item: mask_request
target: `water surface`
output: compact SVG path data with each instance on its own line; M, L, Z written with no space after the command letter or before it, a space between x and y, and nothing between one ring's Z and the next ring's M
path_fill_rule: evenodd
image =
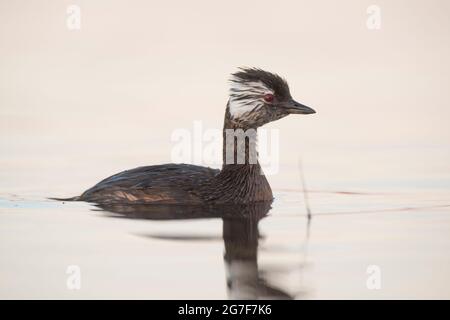
M276 192L277 200L269 207L234 209L227 212L204 212L197 210L164 209L117 207L101 208L88 204L5 198L1 200L1 264L0 269L1 281L0 294L2 298L192 298L267 298L290 299L337 298L450 298L450 268L450 209L447 193L440 197L415 194L353 194L329 192L311 192L309 201L313 207L312 217L308 218L301 193L293 191ZM65 271L69 265L78 265L81 271L81 290L68 290L66 283L68 276ZM367 268L372 265L380 266L381 274L381 289L371 291L366 284L368 277Z

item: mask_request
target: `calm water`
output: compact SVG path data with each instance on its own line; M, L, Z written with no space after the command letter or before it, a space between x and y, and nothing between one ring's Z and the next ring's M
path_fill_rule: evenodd
M63 203L36 197L29 199L18 194L4 194L0 202L0 255L1 298L214 298L270 298L293 299L336 298L450 298L450 204L448 191L420 191L381 193L350 193L311 191L308 195L313 216L308 220L302 193L298 190L277 190L272 208L265 206L206 211L199 208L155 207L117 207L101 208L85 203ZM81 289L69 290L66 283L69 276L66 272L69 265L79 266L81 273ZM366 271L372 264L380 268L381 289L369 290L366 283L370 275Z

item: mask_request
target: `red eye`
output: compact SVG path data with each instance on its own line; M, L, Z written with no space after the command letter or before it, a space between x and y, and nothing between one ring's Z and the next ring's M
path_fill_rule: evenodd
M274 95L272 94L265 94L264 96L264 100L267 102L272 102L274 99Z

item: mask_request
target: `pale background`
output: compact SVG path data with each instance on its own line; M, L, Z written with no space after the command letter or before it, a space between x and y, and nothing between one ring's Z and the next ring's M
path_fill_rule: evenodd
M141 165L170 162L171 136L174 129L192 128L194 120L201 120L205 128L221 128L228 89L227 78L240 66L256 66L278 73L287 79L295 99L316 109L318 114L306 117L292 116L269 125L280 130L280 173L268 178L275 191L300 188L298 161L301 156L309 188L316 190L329 190L409 193L398 206L431 203L433 198L441 204L449 204L450 170L450 18L450 2L445 0L346 1L117 1L113 0L51 1L0 0L0 196L6 199L41 200L51 196L74 196L110 174ZM45 288L44 297L71 297L67 291L52 291L52 285L38 285L25 279L44 278L47 271L64 270L65 264L55 265L51 253L46 260L51 267L26 268L45 256L45 250L61 240L60 236L74 234L69 243L77 245L78 228L64 229L65 221L55 229L50 227L55 218L49 211L41 212L45 225L37 232L23 210L15 214L5 204L2 238L2 296L35 297ZM448 208L442 219L427 223L420 220L385 220L387 226L393 225L393 233L413 238L428 252L434 248L435 281L429 274L430 270L417 263L414 251L408 253L422 277L413 274L419 286L416 291L407 288L408 278L392 277L403 280L383 297L398 297L408 293L413 297L450 297ZM343 291L332 283L351 276L350 262L342 268L326 269L315 278L328 284L316 297L360 297L367 293L364 286ZM66 26L66 7L72 3L81 7L81 31L71 31ZM155 297L173 297L175 291L182 297L222 296L215 291L190 291L181 285ZM381 8L381 30L368 30L366 8L373 3ZM86 237L78 252L83 255L103 235L87 221L79 222L81 229L92 228L92 238ZM329 212L361 207L350 200L340 207L318 200L311 205ZM212 274L215 265L207 270L198 264L198 273L215 280L221 289L225 279ZM333 226L329 226L315 234L326 234L323 246L334 244ZM417 238L403 232L406 224L409 232L425 225L431 227ZM351 235L362 226L345 231L353 226L340 220L342 234ZM88 297L101 297L112 293L108 286L100 286L104 291L88 293ZM318 262L317 270L341 259L340 255L330 262L329 251L324 252L325 265ZM100 218L98 228L114 238L114 234ZM374 243L378 246L385 230L384 226L375 234ZM140 284L139 270L134 270L136 285L128 281L131 290ZM348 242L359 245L362 234L358 234ZM25 240L42 242L31 250ZM99 263L98 270L108 275L108 269ZM407 266L393 262L399 270L409 270ZM220 253L214 263L223 268ZM411 243L405 242L398 249L401 253ZM123 245L123 255L130 254L129 246ZM358 257L358 251L351 251L346 257ZM16 238L20 229L29 237ZM153 247L162 254L167 251L158 245ZM394 248L388 241L381 248ZM76 225L80 215L72 214ZM154 297L144 290L142 297ZM163 263L160 270L171 268ZM49 231L53 238L45 238Z
M394 181L378 182L377 175L389 176L395 171L398 183L421 183L411 180L411 171L418 180L426 174L433 182L433 186L449 187L450 169L449 89L450 79L450 3L446 1L378 1L382 14L381 30L368 30L366 9L373 1L229 1L225 2L207 1L98 1L1 1L0 20L0 129L1 167L10 169L0 171L1 185L12 182L28 189L41 190L48 183L69 184L77 178L89 185L108 174L127 167L170 160L170 134L176 128L192 128L193 120L203 120L205 127L221 127L227 96L227 78L239 66L257 66L280 74L288 79L294 98L318 110L316 116L287 118L271 125L280 129L282 142L280 162L296 164L298 155L302 155L312 183L323 177L327 182L359 178L370 166L374 183L381 183L381 187L391 187ZM70 31L66 26L66 8L70 3L81 6L81 31ZM49 171L55 180L44 182L26 171L36 169ZM342 170L341 162L352 163L352 170Z

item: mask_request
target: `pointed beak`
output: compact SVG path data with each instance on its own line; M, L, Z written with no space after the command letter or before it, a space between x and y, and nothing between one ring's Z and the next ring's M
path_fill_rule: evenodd
M283 107L291 114L313 114L317 112L313 109L309 107L299 103L292 99L291 100L283 104Z

